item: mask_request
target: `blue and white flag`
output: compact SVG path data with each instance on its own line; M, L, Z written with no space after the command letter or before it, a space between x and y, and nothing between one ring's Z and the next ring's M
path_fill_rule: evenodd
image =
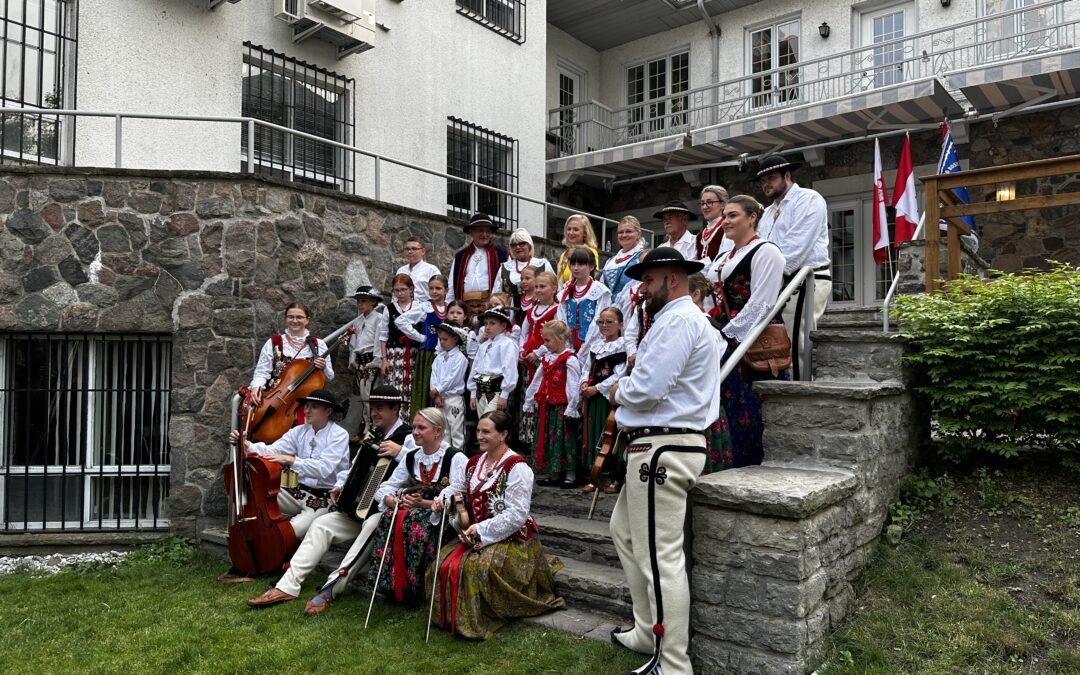
M961 169L949 127L946 121L941 124L942 138L942 149L938 167L938 174L948 174L960 172ZM964 204L970 204L970 198L966 189L962 187L951 190ZM961 220L970 226L972 235L976 233L976 225L973 216L962 216ZM947 223L943 218L940 222L941 229L946 229Z

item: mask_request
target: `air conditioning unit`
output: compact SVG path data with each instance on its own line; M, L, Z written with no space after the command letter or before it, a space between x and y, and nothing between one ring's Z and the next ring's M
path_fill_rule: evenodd
M364 15L364 2L361 0L309 0L309 4L314 7L326 12L342 20L349 21L356 21L361 19Z
M338 59L373 48L376 25L373 9L374 0L274 0L275 17L291 25L293 34L293 42L297 43L312 38L324 41L336 46Z
M306 0L274 0L275 4L274 9L275 17L288 23L293 23L303 17Z

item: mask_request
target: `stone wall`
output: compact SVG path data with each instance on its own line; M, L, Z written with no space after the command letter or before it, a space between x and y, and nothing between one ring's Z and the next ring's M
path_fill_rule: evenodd
M0 175L0 330L93 333L152 333L173 335L170 518L175 531L193 535L199 518L223 516L225 499L219 473L226 451L229 399L237 387L248 383L259 349L273 331L282 329L283 309L294 300L313 308L312 333L323 336L355 316L355 301L344 296L363 282L387 290L392 273L403 263L402 243L413 234L428 242L429 260L447 272L453 253L467 241L457 221L438 215L270 179L229 174L6 167ZM336 354L335 371L346 370L345 353ZM345 394L346 378L338 377L331 386ZM538 250L553 250L546 242L538 241Z

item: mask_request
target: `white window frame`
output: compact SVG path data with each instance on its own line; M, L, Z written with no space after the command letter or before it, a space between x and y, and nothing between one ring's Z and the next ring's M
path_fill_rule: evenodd
M506 152L502 155L506 165L500 172L510 180L508 182L515 183L520 180L520 175L515 170L515 154L518 148L515 143L494 137L484 138L470 132L467 137L471 147L472 157L476 158L481 156L480 150L485 146L497 146ZM471 214L480 211L479 198L480 192L483 188L474 184L465 184L469 191L469 206L466 210L452 204L447 200L446 207L448 212L459 217L469 218ZM478 161L471 162L472 174L464 178L474 181L480 182L480 173L483 168ZM501 226L507 224L507 219L504 214L487 213L496 224ZM446 130L462 131L464 130L449 123ZM498 189L514 191L513 184ZM509 204L514 198L502 194ZM447 173L453 175L450 170L449 166Z
M803 62L804 38L802 31L803 26L801 13L794 13L764 22L747 26L744 32L744 53L746 66L748 107L750 111L756 112L796 105L803 102L803 96L798 87L802 79L801 66ZM761 72L767 72L778 68L779 54L777 28L793 22L798 23L798 56L787 72L794 72L795 80L793 85L776 86L771 80L779 74L770 75L770 88L759 92L753 92L754 82L758 77L754 72L753 41L754 34L766 29L773 29L773 38L771 44L771 53L772 67Z
M658 137L674 133L688 125L674 123L674 116L680 114L688 117L689 92L691 88L692 69L690 44L671 50L635 60L624 65L622 85L623 91L622 100L627 109L626 128L627 139L632 141ZM649 99L648 95L649 65L663 60L665 64L665 83L663 97ZM686 55L686 88L679 92L672 92L672 59ZM643 69L642 91L643 99L639 102L630 102L629 74L631 70L639 67ZM670 111L670 104L675 100L671 97L683 94L687 102L680 111ZM664 113L657 113L657 102L663 103L665 107ZM634 110L643 112L639 120L634 118Z
M1009 17L1000 17L996 14L988 14L987 0L978 0L977 11L978 18L986 20L978 25L976 31L981 62L997 62L1016 58L1020 56L1056 48L1059 41L1059 29L1065 20L1062 2L1051 6L1046 0L1013 0L1016 5L1015 9L1022 7L1029 8L1024 12L1018 12ZM1025 32L1023 25L1026 15L1048 11L1053 12L1052 23L1045 27ZM1046 47L1042 41L1033 47L1027 46L1028 38L1039 30L1046 31L1050 42ZM1016 47L1006 50L991 46L991 41L1003 44L1011 39ZM1012 32L1000 31L993 25L998 22L1009 22ZM1044 4L1049 6L1040 8Z

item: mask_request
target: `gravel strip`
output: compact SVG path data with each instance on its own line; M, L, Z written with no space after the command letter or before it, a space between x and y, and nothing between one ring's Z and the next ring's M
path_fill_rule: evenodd
M125 559L130 552L112 551L97 552L19 556L0 556L0 575L24 572L32 572L38 574L56 574L64 568L72 565L86 564L114 565Z

